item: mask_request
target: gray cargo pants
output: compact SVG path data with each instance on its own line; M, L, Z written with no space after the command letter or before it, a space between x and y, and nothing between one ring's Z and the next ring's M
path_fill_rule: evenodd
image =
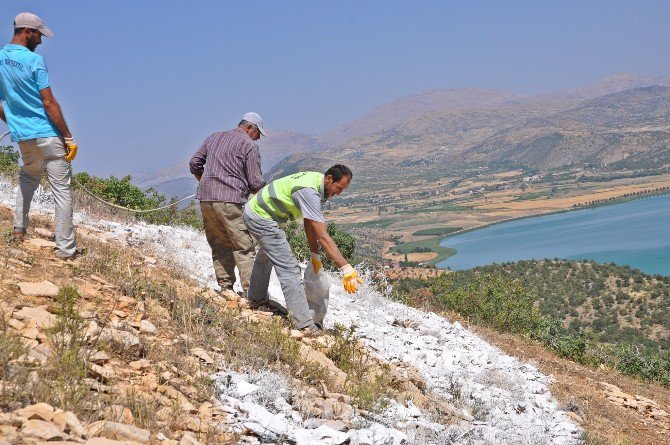
M40 183L42 172L46 170L48 180L51 187L55 203L55 233L56 253L57 257L66 258L76 253L76 241L73 220L73 214L70 184L72 175L70 164L64 158L66 151L63 141L57 137L46 137L19 142L23 164L19 173L19 189L16 199L14 226L15 230L26 230L29 224L28 214L33 196Z
M296 324L296 328L300 329L313 325L313 318L307 302L302 277L302 272L299 264L292 252L284 232L274 220L250 217L244 212L244 221L253 237L257 240L260 248L255 257L248 295L249 300L253 302L259 302L267 299L267 293L271 272L273 265L278 278L291 316Z

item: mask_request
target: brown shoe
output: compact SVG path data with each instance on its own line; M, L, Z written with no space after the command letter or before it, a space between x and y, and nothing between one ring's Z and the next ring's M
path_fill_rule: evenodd
M20 229L14 228L13 232L12 233L12 240L18 242L23 242L25 238L26 234L26 230L24 229Z

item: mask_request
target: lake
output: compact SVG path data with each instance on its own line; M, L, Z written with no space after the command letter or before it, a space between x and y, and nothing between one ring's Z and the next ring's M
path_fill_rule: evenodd
M613 262L617 264L630 266L651 274L670 275L670 195L663 195L623 203L517 220L495 225L446 238L440 245L456 249L457 253L436 266L441 268L466 269L481 265L526 259L560 258L565 259L593 259L600 263Z

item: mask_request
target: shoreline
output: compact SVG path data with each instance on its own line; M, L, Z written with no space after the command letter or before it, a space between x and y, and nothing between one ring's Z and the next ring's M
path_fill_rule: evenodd
M661 196L670 195L670 190L666 191L653 193L632 197L628 197L592 204L567 209L559 210L538 214L505 219L498 221L456 231L446 236L441 238L440 246L447 248L441 245L442 241L454 236L469 232L486 228L505 223L527 219L553 215L577 211L584 210L613 205L623 204L629 202ZM441 262L458 253L456 249L452 248L454 252L439 261ZM436 262L431 264L440 269L447 270L447 268L439 267Z

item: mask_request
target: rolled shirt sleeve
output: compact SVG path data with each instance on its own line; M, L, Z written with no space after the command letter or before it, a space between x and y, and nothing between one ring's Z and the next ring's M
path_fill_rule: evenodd
M209 137L194 154L191 159L189 163L189 167L190 171L193 175L200 176L203 174L207 156L207 146L209 139Z
M262 176L261 165L261 158L258 146L254 144L247 153L246 168L246 175L247 183L252 194L258 192L266 183Z

